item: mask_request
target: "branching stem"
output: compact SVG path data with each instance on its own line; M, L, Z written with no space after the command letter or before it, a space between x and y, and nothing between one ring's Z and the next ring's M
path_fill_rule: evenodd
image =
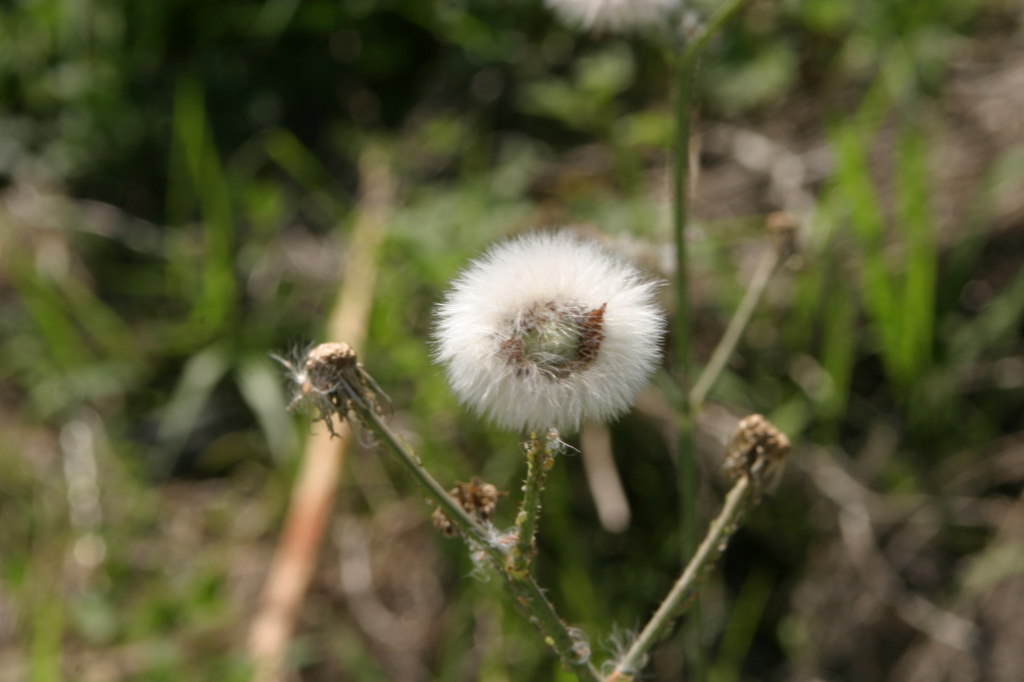
M494 541L487 529L460 506L426 469L417 454L398 436L372 407L357 400L351 400L351 407L359 417L397 457L417 482L427 497L442 508L448 519L463 532L472 545L477 545L491 556L494 564L505 575L518 603L526 612L530 621L539 629L545 641L582 682L601 682L601 676L590 662L589 650L582 639L573 636L572 631L561 619L539 585L528 571L508 570L514 563L512 553ZM539 447L551 457L550 443L541 443Z

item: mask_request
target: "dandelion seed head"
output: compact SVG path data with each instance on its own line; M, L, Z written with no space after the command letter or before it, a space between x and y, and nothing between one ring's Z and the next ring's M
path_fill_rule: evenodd
M604 422L625 412L647 381L660 356L660 342L665 326L663 315L653 300L658 283L644 279L636 268L615 257L595 242L578 239L567 231L555 233L535 233L497 245L475 261L458 277L439 308L435 334L435 357L444 367L453 390L459 400L504 429L543 432L550 426L566 434L577 430L584 420Z
M669 14L682 4L681 0L545 0L547 5L567 23L587 29L618 31L627 31L654 26L666 20Z

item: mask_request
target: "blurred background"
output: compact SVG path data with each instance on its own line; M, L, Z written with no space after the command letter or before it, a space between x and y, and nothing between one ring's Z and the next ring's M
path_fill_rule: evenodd
M321 340L345 273L354 228L371 211L381 234L362 361L391 399L391 419L445 486L476 476L516 492L526 469L516 435L495 432L457 406L430 357L431 308L466 260L497 239L533 228L574 225L636 261L653 277L672 278L667 149L671 142L670 75L655 39L579 32L558 22L537 0L147 0L17 0L0 4L0 680L249 680L246 638L281 528L309 424L285 410L290 398L281 369L268 356ZM706 584L702 605L704 647L714 681L1024 680L1024 53L1020 4L1011 0L754 0L711 46L701 66L691 229L697 362L706 362L767 247L766 216L784 210L799 221L801 249L774 278L700 423L701 508L709 519L722 499L722 443L738 417L761 411L791 436L795 451L775 496L755 510ZM478 580L461 541L443 539L429 524L430 509L392 459L357 435L351 439L328 529L288 657L288 680L569 680L497 581ZM680 572L674 422L661 378L609 432L623 495L589 483L581 455L560 458L551 476L540 533L539 577L565 620L586 630L599 663L645 622ZM674 638L655 650L649 680L680 680L682 649ZM515 495L498 506L498 526L512 524ZM694 1L694 17L706 16L715 3ZM370 582L344 578L354 564Z

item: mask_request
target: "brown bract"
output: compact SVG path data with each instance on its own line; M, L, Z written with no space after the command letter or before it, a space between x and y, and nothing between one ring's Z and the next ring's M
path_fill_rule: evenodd
M501 352L512 367L515 375L520 377L534 371L553 380L564 379L573 373L584 370L596 361L604 335L603 328L606 303L595 309L587 310L582 306L559 306L553 302L536 305L517 319L509 321L509 326L514 330L511 336L501 342ZM532 352L527 349L525 336L532 333L543 333L545 325L556 325L577 337L571 354L564 356L549 352Z

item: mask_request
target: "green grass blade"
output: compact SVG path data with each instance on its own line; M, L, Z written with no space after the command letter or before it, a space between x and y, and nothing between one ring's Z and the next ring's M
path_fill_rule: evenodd
M845 412L856 353L858 338L856 327L857 307L849 292L841 290L830 298L825 321L826 326L821 365L831 379L831 385L827 391L822 394L819 409L825 418L836 422L842 418Z
M31 671L29 679L32 682L59 682L63 679L62 668L62 653L64 622L64 613L63 602L59 589L39 596L41 602L36 608L32 618L31 653Z
M64 300L52 284L39 275L35 270L33 261L14 257L5 259L6 272L10 275L52 358L63 369L68 369L86 364L90 358L80 331L69 314Z
M864 303L879 333L883 358L889 372L896 383L906 386L910 374L903 351L903 327L902 312L897 304L897 289L884 258L885 220L880 208L879 198L870 175L864 140L854 127L845 127L832 136L837 159L837 188L845 197L849 207L852 226L863 247L863 259L861 269Z
M953 337L951 354L958 364L969 362L1002 341L1012 341L1021 322L1024 318L1024 270L1021 270L1007 288L998 296L973 320L961 328Z
M265 145L267 154L309 192L319 191L333 186L334 182L329 171L315 155L291 132L282 128L277 128L266 135Z
M67 302L68 311L81 326L101 347L108 357L120 360L129 360L139 356L138 344L124 320L102 300L83 282L76 278L68 277L61 280L60 288Z
M277 462L282 463L296 452L297 445L292 422L288 415L286 398L283 391L280 371L262 356L249 356L241 361L236 369L235 376L238 387L243 398L255 416L266 439L271 453Z
M898 225L906 237L907 256L903 295L902 364L908 371L910 380L917 379L930 366L934 333L934 315L938 259L935 227L930 214L926 142L923 132L909 127L901 136L898 163Z
M229 188L206 118L203 93L200 86L192 79L184 78L179 81L175 101L174 123L176 136L183 152L182 157L199 204L204 230L204 252L201 290L193 312L194 321L212 332L223 329L235 312L237 292L234 259L234 221Z
M747 578L730 617L715 664L709 675L710 682L737 682L740 678L743 663L749 651L775 580L774 572L761 568L754 568Z
M173 458L181 451L206 405L211 393L229 369L229 359L225 348L220 344L215 344L192 356L185 365L170 401L164 409L164 414L159 427L157 438L168 460L161 463L164 470L156 473L167 474L173 463Z

